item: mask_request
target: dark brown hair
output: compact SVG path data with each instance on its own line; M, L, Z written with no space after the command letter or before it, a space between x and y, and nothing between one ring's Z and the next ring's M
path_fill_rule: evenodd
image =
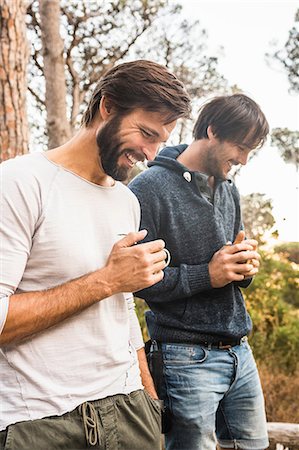
M97 84L81 121L81 125L85 126L89 126L98 112L101 99L105 95L108 105L115 109L117 113L124 115L134 109L141 108L147 111L160 112L165 114L165 124L182 117L188 117L191 109L190 104L190 99L182 83L165 67L152 61L144 60L137 60L118 65L107 71Z
M261 147L265 142L269 130L269 126L265 116L255 101L243 94L233 94L235 95L217 97L204 104L201 109L193 130L193 135L196 140L207 138L207 129L210 125L215 136L221 141L226 141L246 146L251 149Z

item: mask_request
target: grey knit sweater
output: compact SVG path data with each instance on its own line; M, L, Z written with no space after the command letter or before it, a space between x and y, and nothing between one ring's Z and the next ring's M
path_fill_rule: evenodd
M161 151L154 161L148 164L150 168L135 178L129 185L139 200L141 207L141 228L149 230L145 241L162 238L171 254L171 264L165 270L164 280L149 288L138 292L137 296L145 299L151 309L147 316L147 322L151 338L164 342L182 342L195 343L207 340L213 342L224 339L236 339L248 334L252 328L251 320L247 312L242 294L239 287L247 287L251 281L235 282L231 283L222 288L211 288L208 264L214 254L228 241L233 241L242 226L238 191L232 181L216 180L213 203L209 202L206 196L201 192L196 173L190 171L176 160L179 154L187 148L186 144L175 147L167 147Z

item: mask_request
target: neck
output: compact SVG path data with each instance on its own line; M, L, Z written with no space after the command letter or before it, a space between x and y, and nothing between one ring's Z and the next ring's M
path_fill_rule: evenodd
M210 175L206 167L205 161L206 159L206 155L208 151L208 139L201 139L192 142L186 149L185 151L178 156L177 161L178 161L191 171L196 172L200 172L208 175L208 183L212 189L214 186L214 176Z
M99 128L90 127L88 128L81 128L75 136L71 140L59 147L48 151L47 154L48 159L89 181L96 184L107 187L113 186L115 182L112 178L105 173L102 167L97 144L96 141L96 133Z
M204 164L206 149L206 145L205 140L197 140L199 141L194 141L178 156L177 161L178 161L191 171L197 171L208 174L205 169L205 164Z

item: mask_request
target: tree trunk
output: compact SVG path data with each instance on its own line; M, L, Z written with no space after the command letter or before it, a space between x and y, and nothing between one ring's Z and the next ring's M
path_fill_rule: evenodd
M39 0L39 6L41 21L41 33L43 50L44 73L46 84L46 99L47 121L48 144L49 148L53 148L63 144L71 137L70 125L67 118L66 97L67 90L66 89L65 63L63 54L64 48L64 44L59 32L60 24L60 13L59 0Z
M0 0L0 161L28 152L28 131L26 105L26 92L27 88L26 75L28 56L28 46L26 34L25 15L27 5L27 1L23 0Z

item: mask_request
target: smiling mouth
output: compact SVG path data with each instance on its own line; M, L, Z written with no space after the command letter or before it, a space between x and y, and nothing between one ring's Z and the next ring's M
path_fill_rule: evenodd
M128 151L124 153L129 163L130 167L134 167L134 166L136 163L144 161L144 156L141 157L141 154L140 156L135 153L129 152Z
M233 166L239 165L239 163L235 161L227 161L228 167L229 167L228 171L229 171L231 170Z

